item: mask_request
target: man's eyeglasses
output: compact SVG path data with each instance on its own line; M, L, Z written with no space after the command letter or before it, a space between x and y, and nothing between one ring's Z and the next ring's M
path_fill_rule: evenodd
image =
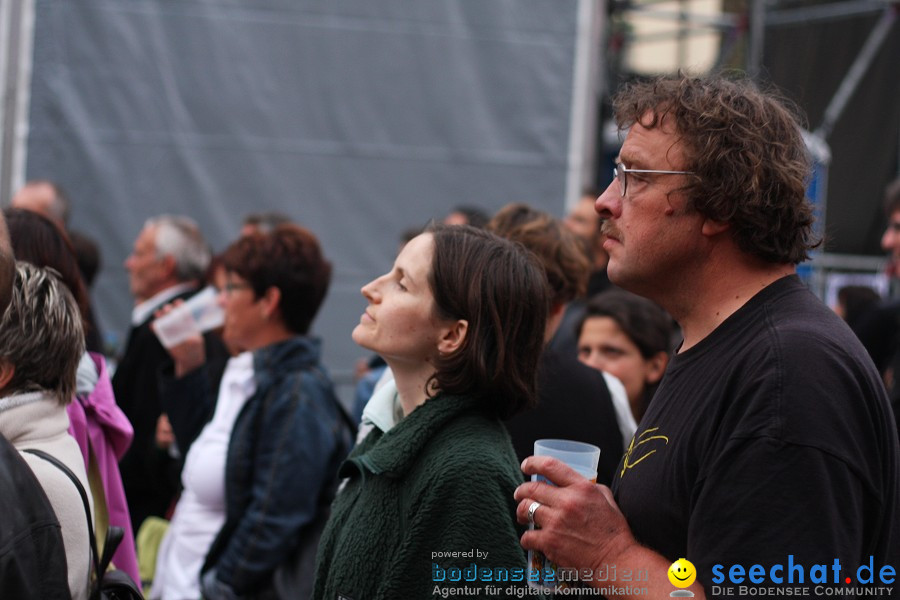
M613 169L615 179L618 181L620 189L620 196L625 197L627 189L627 173L672 174L679 174L692 175L696 173L687 171L664 170L630 169L619 163Z

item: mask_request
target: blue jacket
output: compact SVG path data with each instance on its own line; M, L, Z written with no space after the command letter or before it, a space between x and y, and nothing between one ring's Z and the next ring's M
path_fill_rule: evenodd
M273 572L290 554L303 529L313 522L323 502L321 496L330 494L337 469L349 450L352 440L338 407L331 382L319 364L320 346L318 339L299 336L254 352L254 367L257 389L239 413L232 432L226 458L225 476L226 520L207 556L203 572L214 571L217 587L225 589L224 597L253 595L270 586Z

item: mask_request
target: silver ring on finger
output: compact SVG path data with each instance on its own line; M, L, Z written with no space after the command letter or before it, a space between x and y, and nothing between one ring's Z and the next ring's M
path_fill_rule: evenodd
M539 508L543 505L538 501L534 501L529 505L527 513L528 515L528 520L531 525L535 525L534 516L538 508Z

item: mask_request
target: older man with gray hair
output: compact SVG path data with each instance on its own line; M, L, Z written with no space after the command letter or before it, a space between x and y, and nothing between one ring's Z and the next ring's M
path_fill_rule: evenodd
M158 444L156 432L159 421L165 422L157 387L157 372L170 358L150 327L154 312L169 302L190 297L199 289L210 260L210 251L196 223L185 216L163 215L146 221L134 244L133 251L124 263L129 275L131 293L135 299L129 336L112 382L117 401L134 427L134 441L119 465L135 532L147 516L163 516L171 504L177 490L181 464L168 444ZM220 356L225 352L220 342L208 340L207 356Z

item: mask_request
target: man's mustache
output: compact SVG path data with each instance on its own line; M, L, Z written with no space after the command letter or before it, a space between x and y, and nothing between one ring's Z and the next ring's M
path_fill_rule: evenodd
M601 235L620 241L621 241L621 232L616 228L608 221L604 221L601 226Z

